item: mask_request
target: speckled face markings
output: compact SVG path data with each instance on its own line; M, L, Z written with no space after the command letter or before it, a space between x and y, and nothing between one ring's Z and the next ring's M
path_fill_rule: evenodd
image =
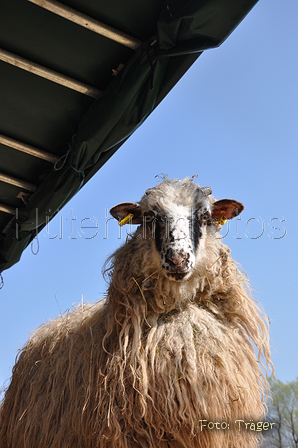
M209 200L205 203L195 204L195 207L186 207L181 205L173 204L171 208L166 215L160 215L157 210L154 222L154 228L153 237L155 240L156 248L160 254L161 262L161 267L167 272L169 277L176 280L180 280L189 278L195 266L197 253L202 235L202 228L206 223L206 217L210 211Z

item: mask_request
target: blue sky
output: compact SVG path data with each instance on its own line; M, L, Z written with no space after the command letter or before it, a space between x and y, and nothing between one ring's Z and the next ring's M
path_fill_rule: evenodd
M101 298L107 288L100 274L104 261L125 240L126 228L120 238L117 222L108 221L107 212L114 204L124 201L137 201L146 189L156 184L155 176L161 173L180 178L197 174L197 181L204 186L211 185L216 198L233 198L246 204L240 219L231 221L227 236L222 240L232 248L232 256L240 263L250 279L254 295L270 318L272 356L277 377L283 381L290 381L298 377L298 326L297 322L298 304L295 289L298 241L296 227L298 219L296 208L298 125L298 49L297 28L298 0L261 0L227 40L217 49L206 51L140 128L129 139L112 158L65 207L39 236L39 252L34 256L29 246L18 264L3 273L5 285L0 292L0 386L8 383L17 350L24 345L32 330L78 303L83 295L85 301L93 302ZM38 250L35 240L33 250Z

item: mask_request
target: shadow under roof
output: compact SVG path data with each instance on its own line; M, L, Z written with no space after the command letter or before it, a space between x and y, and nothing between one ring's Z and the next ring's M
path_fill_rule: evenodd
M257 0L131 0L127 2L120 0L65 0L61 3L54 0L1 0L0 7L0 260L0 272L7 269L19 260L24 249L53 216L72 198L143 122L205 49L219 46L228 36L257 2Z

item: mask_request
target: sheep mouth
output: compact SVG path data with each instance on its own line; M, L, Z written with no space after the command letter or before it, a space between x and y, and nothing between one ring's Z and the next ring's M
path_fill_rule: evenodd
M189 272L188 271L186 272L177 272L167 273L168 277L177 281L181 281L186 277Z

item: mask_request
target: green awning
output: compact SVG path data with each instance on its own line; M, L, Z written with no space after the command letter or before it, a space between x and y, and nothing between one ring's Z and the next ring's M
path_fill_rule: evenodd
M75 100L69 96L69 104L74 107L75 115L86 112L78 121L76 129L72 129L73 124L61 140L61 147L56 143L53 149L47 144L39 143L39 147L43 146L48 152L56 154L54 165L41 160L42 167L36 167L36 172L41 171L42 175L33 183L37 186L15 201L17 185L13 185L14 193L1 188L7 186L7 182L0 183L0 202L12 212L1 221L0 258L0 272L10 267L19 260L23 251L35 236L103 165L135 130L139 127L185 72L204 50L219 46L228 36L257 2L257 0L170 0L163 3L154 2L154 7L148 15L147 29L150 34L145 40L143 36L137 36L141 42L136 50L124 48L124 53L120 54L119 43L115 44L115 55L121 65L108 66L111 62L112 56L106 54L112 50L109 40L105 38L107 48L102 44L103 53L104 65L104 72L113 71L116 76L103 78L92 85L102 91L97 99L83 98L80 92ZM17 151L0 144L0 156L5 153L3 169L0 162L0 170L9 171L15 163ZM63 126L64 116L66 125L69 119L67 108L67 93L59 94L64 88L59 86L58 90L51 93L57 97L57 103L63 101L65 112L59 111L57 127ZM74 33L79 26L71 23L71 31L66 20L42 10L43 19L58 20L57 26L61 35L63 23L69 32ZM28 92L23 92L19 101L26 101L26 95L36 95L37 84L41 82L38 77L27 73ZM119 26L121 12L110 12L111 5L106 4L106 16ZM0 134L14 138L15 133L11 123L6 130L0 123ZM80 1L67 1L68 6L88 5L91 11L95 1ZM15 38L18 33L18 28L7 34L6 50L10 50L10 39ZM25 1L30 6L28 14L40 14L41 8ZM20 169L15 171L13 178L23 175L24 166L20 161ZM32 156L27 162L29 171L36 161ZM130 2L131 14L134 15L133 4L140 4L139 0ZM130 34L134 34L133 19L128 27ZM24 55L28 58L34 49L23 50ZM34 58L43 62L37 48ZM14 0L1 0L9 4L19 4ZM5 45L4 39L0 32L0 45ZM9 74L4 72L5 79L9 84ZM88 78L88 73L82 73L81 79ZM46 53L42 58L49 66ZM0 63L0 74L3 67L7 69L4 63ZM84 39L91 39L87 30ZM68 73L73 74L75 69L70 68ZM93 67L92 77L97 76ZM13 93L10 101L16 100ZM37 109L42 109L42 105L38 104ZM14 195L10 202L9 194ZM64 140L67 135L69 144ZM25 189L19 186L20 192ZM9 96L5 103L9 104ZM34 128L30 122L32 133ZM70 65L75 65L72 59ZM19 107L24 108L23 102ZM45 110L46 118L49 113ZM33 166L32 177L35 171Z

